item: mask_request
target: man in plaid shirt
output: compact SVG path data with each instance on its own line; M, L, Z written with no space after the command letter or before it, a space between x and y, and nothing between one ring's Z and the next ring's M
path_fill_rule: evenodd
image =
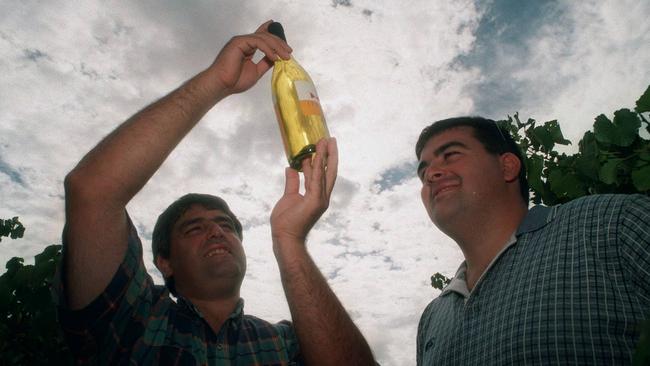
M232 38L223 48L212 65L174 91L130 118L88 153L66 177L66 223L62 266L59 270L57 290L60 319L78 364L266 365L329 364L373 365L374 361L367 343L349 317L308 254L305 243L308 232L326 209L336 176L338 159L335 139L324 139L318 143L315 158L303 160L305 195L299 194L300 179L297 171L287 168L285 192L271 213L273 246L293 321L273 324L243 313L240 289L246 268L241 225L226 203L218 197L200 194L185 195L171 205L158 219L153 236L155 263L165 277L167 288L154 285L143 264L141 243L124 207L146 183L173 149L211 107L224 98L251 88L279 57L289 59L291 50L285 42L267 32L268 21L254 33ZM257 49L266 56L256 64L251 60ZM176 302L169 297L170 290L178 297Z
M417 365L475 365L574 364L603 365L629 364L640 335L640 326L650 313L650 200L644 195L592 195L555 207L536 206L528 210L528 187L521 153L509 134L497 127L496 122L477 117L461 117L436 122L423 130L416 145L416 154L419 161L418 174L422 182L421 197L432 222L442 231L455 240L466 258L449 285L425 309L418 326L417 349Z

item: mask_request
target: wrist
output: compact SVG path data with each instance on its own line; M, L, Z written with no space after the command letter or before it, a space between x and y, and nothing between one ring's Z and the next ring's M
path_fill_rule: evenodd
M223 83L219 76L217 71L213 65L212 65L202 72L202 80L203 88L210 97L216 103L223 99L232 94L228 89Z
M273 243L273 251L278 261L283 262L289 261L307 256L308 254L306 247L305 240L303 239L291 236L279 236L273 235L272 239Z

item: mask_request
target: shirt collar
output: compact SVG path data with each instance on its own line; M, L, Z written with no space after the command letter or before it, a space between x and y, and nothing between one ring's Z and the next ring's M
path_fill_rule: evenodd
M467 286L466 279L466 272L467 268L466 261L463 261L458 269L456 273L447 286L444 287L440 295L441 297L446 295L451 292L455 292L462 296L466 298L469 297L470 293Z
M511 236L506 244L490 263L477 282L478 285L482 278L505 251L516 243L519 236L523 234L539 230L553 220L555 216L555 207L550 207L538 205L530 208L524 219L515 232ZM451 292L455 292L467 299L470 295L466 281L466 274L467 266L466 261L463 261L448 285L443 288L440 296L445 296Z
M470 296L470 292L467 286L466 277L467 266L466 261L463 261L460 266L451 282L444 288L440 296L443 296L453 291L461 295L466 299ZM481 281L484 276L499 258L507 249L515 244L517 240L514 232L503 247L492 260L476 282L475 288Z
M555 215L556 207L551 207L536 205L530 209L522 222L519 226L516 232L517 237L525 233L532 232L540 229L546 225L554 219Z

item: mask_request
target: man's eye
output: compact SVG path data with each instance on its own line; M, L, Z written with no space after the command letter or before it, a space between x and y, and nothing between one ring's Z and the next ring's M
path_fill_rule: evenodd
M459 154L459 152L455 151L449 151L444 154L444 158L446 159Z
M188 228L185 233L188 234L190 234L198 232L201 230L201 226L195 226Z
M234 231L234 226L230 223L223 223L220 225L223 230L230 231Z

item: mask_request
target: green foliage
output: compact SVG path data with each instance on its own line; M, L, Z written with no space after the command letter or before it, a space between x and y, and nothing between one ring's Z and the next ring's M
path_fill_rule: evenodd
M2 241L2 237L9 237L12 239L22 238L24 234L25 229L23 225L19 220L18 217L14 217L11 219L0 219L0 242Z
M50 245L41 253L35 256L35 265L24 265L23 258L13 257L6 264L6 272L0 276L0 345L0 365L36 365L71 364L72 360L56 318L56 309L50 294L50 287L57 263L60 259L61 245ZM25 228L16 216L11 219L0 220L0 237L23 238Z
M34 265L23 265L23 258L14 257L7 262L6 267L7 271L0 277L0 318L4 321L0 323L0 365L34 365L71 364L72 360L61 330L56 319L56 309L50 294L50 287L57 263L60 259L61 251L61 245L50 245L44 249L42 253L36 255Z
M531 118L523 123L517 114L497 123L510 131L527 156L525 163L528 170L528 177L533 203L551 205L564 203L584 195L606 193L637 193L650 194L650 141L640 137L640 129L644 121L642 114L628 109L620 109L614 113L613 121L603 114L596 117L592 131L587 131L578 144L578 152L572 155L561 153L555 150L556 146L571 144L563 137L559 124L554 120L541 124Z
M650 112L650 86L649 86L641 97L636 102L636 104L635 111L640 114Z
M438 272L431 276L431 286L437 289L441 289L451 282L451 279L450 279Z

